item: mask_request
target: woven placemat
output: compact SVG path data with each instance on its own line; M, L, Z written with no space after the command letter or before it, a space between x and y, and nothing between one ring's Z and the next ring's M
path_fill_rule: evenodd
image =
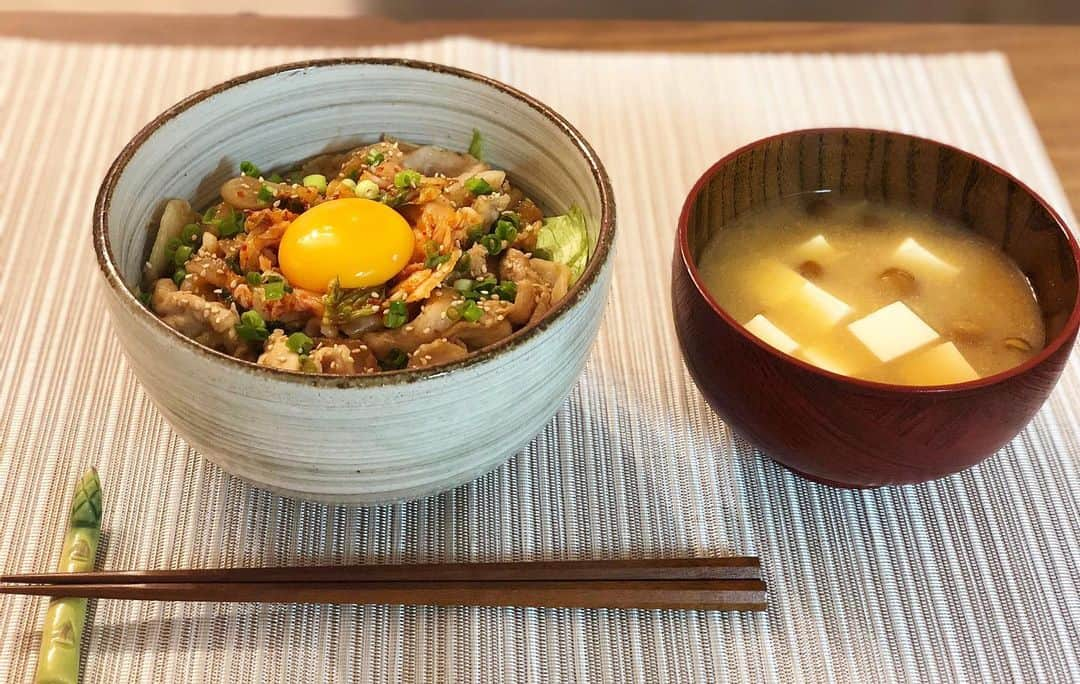
M707 165L738 145L772 132L805 126L854 124L910 131L957 144L1001 164L1040 191L1071 220L1064 196L1002 56L994 54L925 56L686 55L549 52L457 39L358 52L300 49L162 48L0 41L0 153L7 175L0 215L0 570L50 569L58 557L69 490L82 469L96 463L104 481L106 538L99 560L110 569L316 563L760 554L771 592L768 614L644 611L293 605L280 606L97 602L85 646L85 682L404 680L414 681L895 681L1080 680L1080 504L1080 365L1074 360L1045 408L1012 444L977 468L928 485L847 492L811 484L768 461L719 422L689 380L677 350L668 304L669 267L676 216L686 190ZM400 55L451 63L509 82L548 102L578 126L602 156L616 186L620 233L612 299L585 375L554 421L519 456L472 484L430 499L376 508L331 507L277 497L238 481L201 459L174 435L131 376L110 330L89 245L90 209L99 179L124 142L156 113L194 90L259 66L330 54ZM33 670L44 600L4 596L0 601L0 680L25 681Z

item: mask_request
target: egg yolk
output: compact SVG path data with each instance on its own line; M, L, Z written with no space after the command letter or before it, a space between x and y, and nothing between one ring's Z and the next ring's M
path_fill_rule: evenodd
M310 208L290 223L281 241L278 254L281 271L291 284L310 291L324 293L336 277L343 288L369 287L384 283L401 271L408 262L414 250L414 235L407 221L393 209L376 201L357 198L347 198L328 201Z

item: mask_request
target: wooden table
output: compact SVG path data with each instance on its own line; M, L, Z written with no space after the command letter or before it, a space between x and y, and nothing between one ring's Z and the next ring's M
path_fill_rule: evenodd
M557 48L731 52L735 51L936 52L999 50L1008 56L1022 92L1074 207L1080 207L1080 130L1075 109L1080 105L1080 26L1058 27L886 24L585 21L501 21L481 20L402 22L379 18L327 19L298 19L244 15L211 17L127 15L65 15L45 13L0 13L0 35L87 41L163 44L192 43L246 45L360 45L463 35L534 46Z

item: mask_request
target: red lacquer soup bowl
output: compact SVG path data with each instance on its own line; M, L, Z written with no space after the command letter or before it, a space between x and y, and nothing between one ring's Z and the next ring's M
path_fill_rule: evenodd
M980 462L1015 437L1046 400L1066 364L1080 325L1078 298L1080 249L1061 218L1032 190L1000 168L959 149L930 140L893 132L859 129L822 129L790 132L749 144L714 164L693 187L681 212L673 261L672 304L678 337L688 369L709 403L728 424L776 461L811 479L838 486L861 487L922 482L955 473ZM966 383L929 387L899 386L859 380L825 371L781 352L754 337L720 308L704 287L695 262L712 235L744 213L792 194L826 192L832 197L862 199L915 208L948 218L998 244L1026 273L1040 305L1048 334L1045 349L1024 363L999 374Z

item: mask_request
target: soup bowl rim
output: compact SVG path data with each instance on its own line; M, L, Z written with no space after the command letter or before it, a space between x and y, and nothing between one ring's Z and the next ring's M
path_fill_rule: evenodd
M679 215L676 240L683 268L687 271L696 291L709 305L718 318L744 338L775 359L813 374L865 389L906 394L936 394L982 389L1022 375L1052 356L1075 335L1080 327L1080 286L1073 301L1069 317L1061 330L1036 354L1022 363L995 374L967 382L938 385L907 385L872 381L832 372L780 351L749 332L720 306L705 286L696 262L691 253L689 237L689 218L696 200L708 183L725 167L745 152L778 139L800 136L857 132L901 137L932 144L973 160L1012 182L1044 209L1053 220L1058 231L1065 235L1078 274L1080 274L1080 246L1060 214L1039 194L1028 185L1000 166L962 148L930 138L899 131L861 127L820 127L785 131L757 139L741 146L725 155L706 169L689 191Z
M128 314L139 317L171 337L180 347L210 360L259 377L324 388L349 388L382 386L416 382L439 377L490 361L535 338L583 300L596 283L611 254L615 230L614 194L610 179L597 153L575 126L552 108L526 93L495 79L467 70L433 62L404 58L342 57L312 59L278 64L239 75L187 96L152 119L125 145L110 166L99 188L93 211L92 240L97 262L104 279ZM473 81L523 103L541 115L561 132L586 162L590 178L598 193L600 211L596 241L584 271L560 302L535 323L522 328L495 343L477 350L460 360L435 366L347 376L293 371L261 365L214 350L180 333L144 306L124 283L118 268L109 235L109 214L114 191L132 158L158 130L181 114L201 103L244 84L287 72L342 66L400 67Z

